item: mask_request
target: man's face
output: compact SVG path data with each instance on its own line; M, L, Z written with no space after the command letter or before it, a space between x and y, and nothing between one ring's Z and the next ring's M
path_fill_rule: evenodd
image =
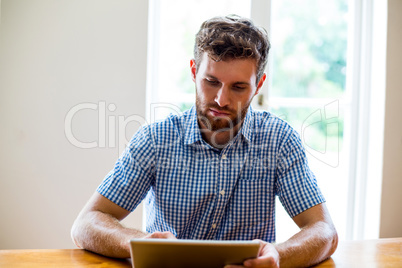
M253 98L259 91L265 80L266 75L264 74L256 86L256 72L257 68L255 59L234 59L216 62L204 53L197 71L195 61L191 59L191 66L192 78L196 86L196 106L198 118L202 128L206 128L213 131L222 130L228 130L242 122L247 112L247 110Z

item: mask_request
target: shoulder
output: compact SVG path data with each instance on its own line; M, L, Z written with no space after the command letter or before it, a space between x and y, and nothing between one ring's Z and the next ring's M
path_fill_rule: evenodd
M304 148L300 136L297 132L288 122L269 112L265 111L253 111L254 115L253 117L254 125L253 134L254 132L252 144L262 153L281 158L293 154L300 158L304 158Z
M152 155L155 149L160 148L170 148L175 145L181 142L184 135L186 125L188 120L190 120L190 111L186 111L182 113L171 114L164 119L148 124L143 125L132 137L126 148L127 153L131 155L141 155L139 156L148 155Z
M253 119L254 123L254 132L257 138L259 137L262 138L266 137L266 138L283 140L294 139L298 139L299 135L295 129L287 122L283 119L267 111L252 110Z
M157 143L169 141L172 139L181 139L184 135L186 128L194 119L193 110L192 109L182 112L168 115L165 119L156 121L142 127L141 131L145 133L146 135Z

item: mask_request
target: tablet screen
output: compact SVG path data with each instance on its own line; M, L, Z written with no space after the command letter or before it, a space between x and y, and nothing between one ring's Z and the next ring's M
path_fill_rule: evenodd
M242 264L246 259L255 258L257 257L260 244L258 241L226 241L204 240L181 240L159 239L133 239L130 241L131 247L131 255L134 268L159 268L164 267L171 268L206 267L215 268L213 267L221 268L228 264Z

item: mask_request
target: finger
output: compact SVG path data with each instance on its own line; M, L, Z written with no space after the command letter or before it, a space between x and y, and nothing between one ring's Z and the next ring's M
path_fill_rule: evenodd
M159 238L170 239L174 239L176 238L173 233L172 233L168 231L163 231L165 232L159 232L158 236Z
M153 239L158 238L162 238L162 236L163 236L161 232L155 232L153 233L148 235L143 238L151 238Z
M144 238L159 239L177 239L173 233L166 231L164 232L155 232L144 237Z
M279 267L279 265L276 261L274 257L270 256L262 256L264 257L259 257L255 259L246 260L244 263L244 266L247 267Z
M173 233L169 232L163 232L164 237L168 239L177 239L175 235Z

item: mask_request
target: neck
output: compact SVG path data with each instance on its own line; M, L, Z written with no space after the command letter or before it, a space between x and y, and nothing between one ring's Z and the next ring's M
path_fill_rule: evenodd
M238 123L237 125L230 129L226 130L218 130L214 131L207 128L202 121L198 121L200 127L202 138L209 144L215 148L219 149L223 149L237 134L242 124L242 122Z

